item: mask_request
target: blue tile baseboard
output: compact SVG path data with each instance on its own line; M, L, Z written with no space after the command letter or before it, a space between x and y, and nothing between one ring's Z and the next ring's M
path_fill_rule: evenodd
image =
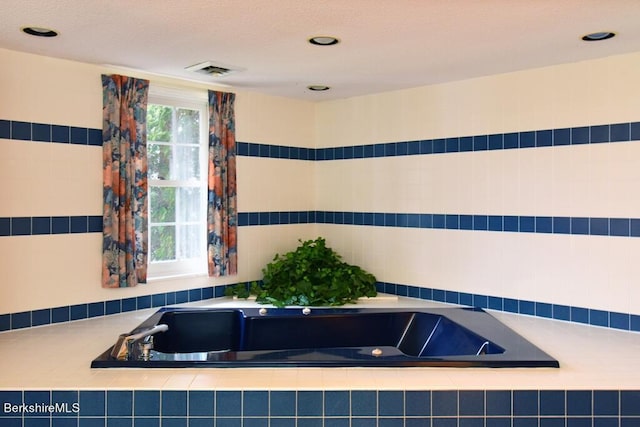
M632 427L640 424L640 391L635 390L430 390L159 390L10 390L0 391L1 412L0 423L5 427L25 427L33 425L58 425L91 426L131 425L232 426L293 426L298 425L346 427L378 425L383 427L444 426L472 426L495 427L509 426Z
M385 282L377 282L376 287L378 292L419 299L466 306L470 306L499 311L584 324L627 331L640 332L640 315L616 312L580 307L555 304L544 302L517 299L481 294L474 294L455 291L429 288L410 285Z
M535 301L515 299L489 295L468 293L385 282L376 282L376 288L378 292L406 297L438 302L483 308L517 314L539 317L633 332L640 332L640 315ZM59 323L104 316L145 309L223 297L227 288L237 286L238 282L232 284L140 296L128 298L12 313L0 314L0 332ZM253 281L242 282L248 289Z
M323 211L283 211L279 212L238 212L238 226L299 224L317 223L368 226L399 227L456 230L560 234L623 237L640 237L640 218L569 217L549 216L524 216L504 215L412 213L362 212Z
M169 305L200 301L224 296L226 287L231 285L221 285L217 286L161 293L99 302L86 303L14 313L0 314L0 331L6 331L66 322L103 316Z

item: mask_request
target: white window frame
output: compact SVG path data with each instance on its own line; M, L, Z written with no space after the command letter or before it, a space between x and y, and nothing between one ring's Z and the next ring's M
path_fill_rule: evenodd
M206 92L172 88L160 86L150 85L148 100L148 104L157 104L180 108L185 108L199 110L201 115L200 126L200 167L201 175L198 185L201 190L201 203L204 226L204 232L206 233L207 176L208 150L208 101ZM149 241L149 256L147 276L150 281L174 277L195 276L207 276L207 238L205 234L200 252L201 256L197 258L185 260L163 261L151 262L151 242ZM152 187L172 187L185 182L172 180L153 180L149 178L148 182L150 194ZM151 238L151 222L149 217L149 239ZM180 244L176 235L176 245ZM177 233L179 227L175 227Z

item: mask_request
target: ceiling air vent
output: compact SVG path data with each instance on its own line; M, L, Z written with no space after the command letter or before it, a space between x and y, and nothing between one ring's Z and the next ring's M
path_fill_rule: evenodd
M215 63L211 61L196 64L185 68L186 70L196 72L201 74L208 75L215 77L220 77L225 76L237 70L224 66Z

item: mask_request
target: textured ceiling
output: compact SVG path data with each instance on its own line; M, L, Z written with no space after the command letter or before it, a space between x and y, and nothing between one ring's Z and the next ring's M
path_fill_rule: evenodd
M109 64L173 77L228 85L274 95L313 100L335 99L405 88L640 51L640 0L268 0L48 0L2 0L0 16L0 47L8 49L98 64ZM184 67L209 60L239 71L217 78L186 71ZM59 31L59 37L46 39L26 35L19 30L25 26L49 27ZM607 41L588 43L579 39L585 33L614 30L619 36ZM306 39L318 35L334 35L342 42L329 48L310 45ZM332 86L328 92L310 92L305 87L314 84Z

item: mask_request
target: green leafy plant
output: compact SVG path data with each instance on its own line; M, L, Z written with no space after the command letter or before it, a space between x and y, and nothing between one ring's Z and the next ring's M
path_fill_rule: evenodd
M225 296L234 296L238 298L245 299L249 298L252 295L257 295L261 292L261 288L257 281L253 281L255 282L240 283L226 287L225 292Z
M246 299L247 293L256 295L256 301L265 304L272 304L278 307L289 305L310 306L335 306L353 302L362 297L372 297L377 294L375 286L376 277L357 266L348 264L332 249L326 246L326 241L322 237L315 240L300 241L301 245L296 250L282 255L276 254L273 260L263 270L264 277L261 285L254 284L248 291L246 285L228 288L230 294Z

